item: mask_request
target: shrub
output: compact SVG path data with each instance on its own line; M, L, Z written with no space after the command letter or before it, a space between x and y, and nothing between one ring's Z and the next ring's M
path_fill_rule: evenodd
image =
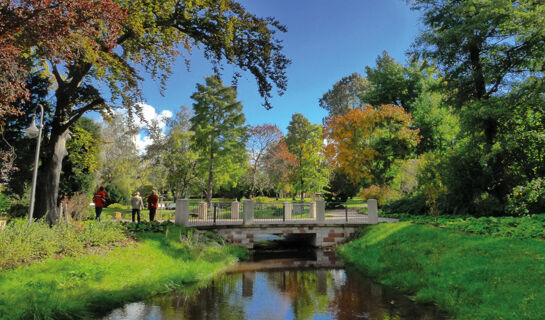
M120 186L116 184L113 183L108 185L105 188L106 194L106 198L107 202L106 203L106 207L114 203L127 204L129 203L129 191Z
M65 198L61 201L64 206L64 214L70 217L74 220L86 220L89 216L89 211L88 209L90 201L86 195L79 193L75 193L71 198Z
M508 201L506 206L506 210L510 215L519 216L534 213L541 213L545 212L545 179L541 178L538 178L531 181L525 186L519 186L515 187L510 195L508 195Z
M129 208L129 206L118 203L113 203L109 205L108 208L120 210L125 210Z
M382 206L386 204L399 198L399 193L388 186L372 185L360 191L360 196L364 201L370 199L377 199L378 205Z
M267 203L273 202L277 201L273 198L266 197L260 196L258 197L254 197L252 200L257 203Z
M422 194L415 194L415 195L403 197L403 198L393 201L387 204L381 208L383 212L387 214L400 213L406 213L414 215L422 215L426 214L429 210L426 203L426 197Z
M0 232L0 270L5 269L14 268L23 264L48 258L57 255L74 256L82 253L86 247L106 246L114 244L126 238L125 231L126 229L118 223L89 221L85 222L75 222L69 225L63 224L50 227L45 221L41 220L35 222L29 225L27 220L22 219L13 219L6 227L4 231Z
M7 196L4 194L0 193L0 216L6 215L11 205L9 200Z

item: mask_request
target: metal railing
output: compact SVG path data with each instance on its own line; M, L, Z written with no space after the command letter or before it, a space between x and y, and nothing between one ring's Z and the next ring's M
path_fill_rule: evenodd
M275 221L280 222L280 221L284 222L286 217L285 216L285 209L283 203L258 203L260 202L254 204L254 221L259 222L273 222Z
M374 209L372 214L367 214L367 203L357 203L326 202L322 200L314 202L287 202L281 203L277 202L265 203L260 202L256 203L251 200L246 200L242 202L213 202L209 205L204 202L198 202L186 200L180 200L180 207L176 214L177 223L194 226L217 225L250 225L255 223L262 224L315 223L330 223L334 224L353 223L377 223L377 217L376 200L370 200Z
M240 207L242 206L237 202L213 202L209 205L205 202L189 202L189 212L188 223L191 225L203 225L234 224L241 224L242 222Z
M359 203L333 202L326 202L325 211L325 220L336 221L342 220L347 223L352 222L365 222L367 218L367 204L363 202Z

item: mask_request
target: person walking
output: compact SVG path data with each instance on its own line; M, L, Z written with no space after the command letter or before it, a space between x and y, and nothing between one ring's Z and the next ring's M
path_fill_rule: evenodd
M140 214L141 210L144 207L142 198L140 197L140 193L138 192L137 191L131 199L132 213L132 222L135 222L135 213L137 216L137 220L139 224L140 221Z
M159 197L156 190L153 190L151 194L147 199L149 212L149 217L150 221L154 221L154 220L156 213L158 207Z
M105 190L103 186L101 186L98 191L94 194L93 201L93 202L95 206L96 220L100 220L100 218L104 205L105 207L106 201L106 195Z

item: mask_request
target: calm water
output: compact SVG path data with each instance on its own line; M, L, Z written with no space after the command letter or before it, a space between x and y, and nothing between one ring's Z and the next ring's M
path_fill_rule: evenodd
M341 267L332 254L325 253L321 251L289 251L280 253L262 252L255 255L254 262L240 264L227 274L215 279L207 287L184 293L179 292L155 297L146 301L128 304L114 311L103 319L129 320L138 319L154 320L189 319L253 320L286 319L444 319L441 315L432 309L414 304L408 299L368 280L357 273Z

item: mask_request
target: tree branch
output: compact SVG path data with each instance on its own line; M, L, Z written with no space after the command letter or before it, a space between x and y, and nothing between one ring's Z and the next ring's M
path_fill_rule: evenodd
M100 105L105 103L105 100L101 98L98 98L93 101L85 106L75 110L73 110L69 121L65 124L62 127L63 130L66 130L87 112L92 110L96 107Z
M66 84L64 80L60 74L56 65L51 61L48 62L52 65L53 72L52 70L52 72L59 86L64 85Z

